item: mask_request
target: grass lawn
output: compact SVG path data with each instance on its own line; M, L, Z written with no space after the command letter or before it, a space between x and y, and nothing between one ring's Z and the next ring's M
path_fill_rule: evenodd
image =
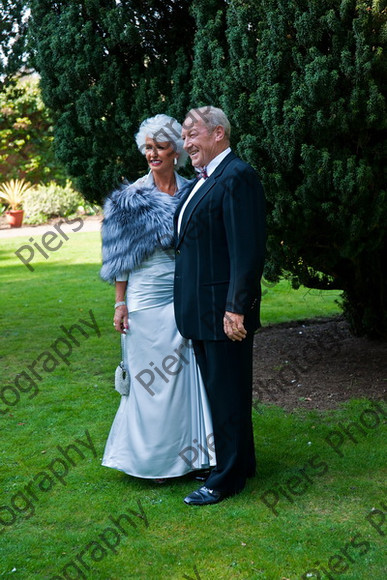
M383 579L386 574L383 557L385 505L383 501L383 409L367 399L350 401L335 412L286 412L275 406L256 405L253 414L259 472L242 493L215 506L196 508L185 506L181 499L197 486L189 479L179 479L161 487L100 466L105 441L120 399L111 386L119 354L119 340L112 327L114 289L99 280L100 245L98 233L75 233L46 259L36 251L31 272L13 253L23 244L29 243L26 238L0 239L0 349L1 371L0 427L0 538L1 544L0 577L25 580L36 579L156 580L189 578L194 580L253 579L277 580L305 578L318 579ZM338 313L337 294L291 289L286 281L272 288L264 287L262 323L266 324ZM75 330L78 344L66 349L66 330L76 323L84 330Z

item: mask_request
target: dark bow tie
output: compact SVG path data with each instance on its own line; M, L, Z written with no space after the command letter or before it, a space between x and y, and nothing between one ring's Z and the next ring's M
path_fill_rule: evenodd
M204 167L200 169L197 174L197 178L199 179L204 178L202 179L207 179L208 177L208 175L205 167Z

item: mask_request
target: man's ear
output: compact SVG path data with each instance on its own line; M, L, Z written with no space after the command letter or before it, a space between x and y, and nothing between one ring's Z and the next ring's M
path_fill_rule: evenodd
M219 125L214 129L215 139L217 141L221 141L224 139L225 135L225 128L220 125Z

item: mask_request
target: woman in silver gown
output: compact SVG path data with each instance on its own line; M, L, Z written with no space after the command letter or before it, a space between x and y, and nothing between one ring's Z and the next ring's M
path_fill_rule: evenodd
M129 396L123 396L107 441L102 464L134 476L159 481L198 470L206 469L215 464L211 417L205 391L190 341L182 338L175 325L173 299L174 262L173 241L173 216L185 180L174 171L185 162L186 155L182 148L181 127L176 120L165 115L157 115L141 123L136 139L139 150L145 155L150 171L131 185L123 186L114 192L105 202L102 229L102 244L103 264L100 277L116 285L114 328L123 335L124 359L128 366L131 382Z

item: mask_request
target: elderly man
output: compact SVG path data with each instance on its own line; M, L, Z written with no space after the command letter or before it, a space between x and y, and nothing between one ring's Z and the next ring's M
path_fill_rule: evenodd
M262 186L254 169L235 155L230 148L230 123L222 110L211 106L191 110L184 121L182 134L184 146L195 168L200 170L199 180L192 184L178 207L175 216L176 254L175 279L175 313L178 329L184 337L191 338L211 406L217 464L202 487L188 495L184 500L188 505L204 505L216 503L244 489L246 478L255 475L255 457L251 415L252 399L252 355L254 331L259 327L260 286L265 250L265 212Z

